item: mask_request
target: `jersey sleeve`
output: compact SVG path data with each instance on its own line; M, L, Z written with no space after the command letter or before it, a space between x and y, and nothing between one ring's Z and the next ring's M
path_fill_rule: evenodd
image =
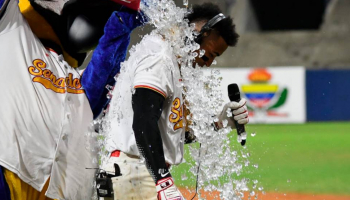
M161 53L157 54L153 54L148 56L144 58L138 63L138 67L136 68L133 86L135 88L144 88L152 90L160 94L165 98L171 94L173 90L172 87L172 72L169 67L169 59L165 58L167 57Z

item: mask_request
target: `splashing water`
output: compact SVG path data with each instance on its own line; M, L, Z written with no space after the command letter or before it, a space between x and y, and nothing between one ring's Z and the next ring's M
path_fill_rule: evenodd
M153 25L154 29L151 34L160 34L172 46L174 54L176 55L182 77L181 85L186 107L192 114L186 117L190 127L196 137L198 142L201 143L201 148L189 147L190 154L196 163L190 170L193 174L197 174L198 164L200 168L198 175L198 186L205 191L220 191L220 199L231 199L238 200L244 198L244 192L256 195L255 191L256 183L254 188L247 187L251 181L245 178L232 178L239 177L244 167L251 166L248 160L249 154L244 152L238 153L231 149L230 136L231 128L227 126L217 131L215 131L212 125L214 121L218 121L217 114L220 113L224 103L221 91L219 89L221 82L220 71L216 70L212 70L210 76L205 76L202 68L198 66L193 67L194 60L197 56L202 57L205 52L199 49L200 45L193 41L197 35L194 31L194 24L188 25L188 21L183 20L189 10L186 8L178 8L172 0L148 0L146 5L141 3L141 9L149 19L149 23ZM96 147L89 147L96 151L98 148L101 163L105 162L107 158L107 153L105 147L112 121L111 119L115 120L119 120L123 118L123 113L113 112L119 110L118 104L112 105L113 110L109 111L109 117L102 120L93 121L92 126L99 125L99 136L94 135L99 139ZM122 62L121 67L121 72L114 78L120 83L123 78L124 65ZM130 56L135 51L136 45L130 49ZM112 96L115 102L123 96ZM182 175L182 180L186 180L187 176ZM184 5L188 6L188 1L184 0ZM107 86L107 90L112 90L112 86ZM219 184L211 184L216 180ZM246 138L246 134L243 138L237 138L240 140ZM222 177L226 177L223 183ZM237 176L231 176L232 173Z
M184 6L188 6L188 0L183 0L183 4Z
M252 132L251 135L253 137L257 136L256 135L256 132Z

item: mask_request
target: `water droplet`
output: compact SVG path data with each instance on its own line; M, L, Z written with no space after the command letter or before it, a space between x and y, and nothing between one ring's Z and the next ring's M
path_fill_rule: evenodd
M204 56L205 54L205 50L202 49L198 52L200 52L199 55L200 58Z
M232 117L232 111L229 107L226 111L227 115L227 117L230 117L228 118Z
M105 88L109 91L112 91L113 90L113 86L107 84Z
M226 119L222 121L222 123L224 128L227 127L228 123L228 119L227 121Z

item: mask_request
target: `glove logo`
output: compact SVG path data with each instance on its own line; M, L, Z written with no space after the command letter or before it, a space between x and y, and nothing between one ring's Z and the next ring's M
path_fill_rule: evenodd
M84 93L84 91L80 82L79 78L74 78L73 80L73 74L71 73L68 74L68 77L65 77L57 78L51 70L47 69L44 69L48 66L47 65L44 61L40 59L37 59L32 62L34 66L30 66L28 69L29 73L35 77L31 81L36 82L41 84L47 89L49 89L57 93L61 93L63 94L67 92L70 93L76 94L80 94Z
M168 172L164 174L162 173L161 172L161 177L164 177L168 175L170 173Z
M181 104L181 100L179 98L175 98L175 99L172 104L171 112L172 112L169 116L169 121L174 124L173 129L174 131L178 129L183 128L183 105Z

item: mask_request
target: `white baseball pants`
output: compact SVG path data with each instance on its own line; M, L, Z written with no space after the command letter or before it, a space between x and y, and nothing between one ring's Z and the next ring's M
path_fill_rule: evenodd
M114 163L118 163L122 175L117 177L113 177L112 179L114 194L114 200L153 200L157 200L157 194L155 184L153 180L144 163L140 163L140 158L120 152L119 157L110 157L107 163L103 168L107 173L113 174L115 170L114 167ZM104 200L113 200L112 198L104 198Z

